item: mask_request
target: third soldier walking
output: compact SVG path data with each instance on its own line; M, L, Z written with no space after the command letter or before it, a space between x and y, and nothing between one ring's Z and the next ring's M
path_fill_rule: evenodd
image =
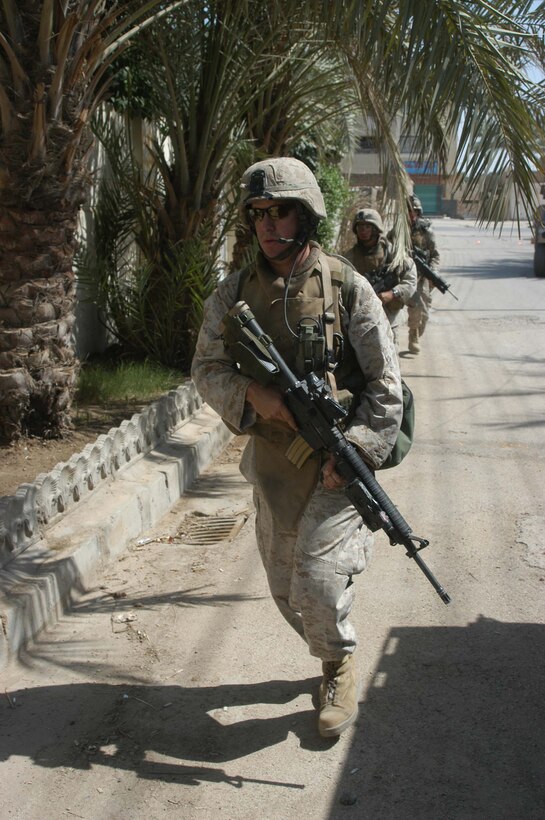
M430 220L423 218L423 211L420 199L412 194L408 201L408 210L411 229L411 235L412 247L420 252L426 263L434 272L438 272L440 258ZM417 287L408 304L409 352L417 355L420 351L420 340L427 325L432 299L433 286L427 278L419 272L417 279Z

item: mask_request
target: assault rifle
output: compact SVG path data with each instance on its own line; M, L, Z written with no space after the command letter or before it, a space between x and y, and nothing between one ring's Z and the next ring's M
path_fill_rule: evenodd
M427 263L424 254L417 248L413 248L412 254L418 271L427 279L443 294L447 292L457 300L459 299L450 290L450 285L431 268Z
M386 272L380 272L370 279L370 282L376 294L391 290L399 283L399 279L396 273L386 270Z
M392 545L400 544L406 548L406 554L416 562L445 604L450 603L450 597L434 576L420 556L419 551L428 545L429 541L413 534L411 528L388 497L354 447L346 438L338 423L348 414L333 397L330 389L324 380L311 373L300 379L290 370L271 340L258 323L248 305L241 300L229 312L224 320L227 335L234 341L228 348L237 362L246 365L252 373L263 372L263 383L268 384L273 376L279 381L287 405L294 417L301 437L313 451L324 449L335 456L337 472L347 481L344 491L368 528L374 532L381 529L386 533Z

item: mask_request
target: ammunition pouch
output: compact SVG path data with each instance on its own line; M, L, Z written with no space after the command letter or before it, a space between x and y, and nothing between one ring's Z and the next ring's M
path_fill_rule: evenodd
M318 323L314 321L303 320L299 323L298 330L298 342L295 366L295 371L301 375L305 375L315 372L323 374L326 368L326 339Z

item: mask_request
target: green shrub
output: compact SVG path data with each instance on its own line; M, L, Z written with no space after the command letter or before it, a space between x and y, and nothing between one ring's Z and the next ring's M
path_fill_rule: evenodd
M334 251L337 239L341 217L352 197L349 186L338 166L329 164L319 165L316 176L318 183L322 191L326 208L327 218L320 223L318 229L318 240L326 251Z

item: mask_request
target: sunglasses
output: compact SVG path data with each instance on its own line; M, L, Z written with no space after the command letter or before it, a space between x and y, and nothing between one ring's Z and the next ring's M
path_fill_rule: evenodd
M247 207L247 213L249 220L253 223L263 220L266 213L274 221L282 219L289 215L296 206L292 203L283 203L271 206L267 208L257 208Z

